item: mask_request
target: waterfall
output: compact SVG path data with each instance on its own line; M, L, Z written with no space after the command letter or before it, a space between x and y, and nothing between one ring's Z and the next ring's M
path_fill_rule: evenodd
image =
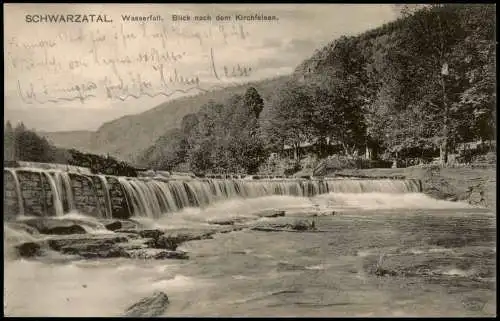
M24 204L21 192L21 189L19 181L17 174L15 170L11 168L6 168L5 170L12 175L13 179L15 183L16 194L19 208L19 214L20 216L24 216Z
M64 215L63 205L62 204L62 200L54 178L46 171L41 171L42 175L44 175L47 179L50 185L55 211L56 216L60 216Z
M107 218L112 218L112 210L110 192L110 188L107 181L105 176L103 175L97 175L103 187L105 195L106 211L105 209L106 217Z
M56 215L61 215L76 208L83 213L107 218L118 217L141 216L151 218L158 218L169 213L175 212L187 207L205 207L220 201L238 198L255 198L275 195L305 197L312 197L320 194L331 193L421 193L421 184L419 180L396 180L386 179L382 180L338 179L309 180L301 179L272 179L252 180L237 178L232 179L210 178L185 180L181 179L138 178L72 173L57 169L46 170L26 168L18 169L5 169L15 180L20 216L24 213L22 193L22 184L29 184L19 180L16 171L39 173L47 179L52 195ZM36 184L25 188L37 188ZM63 208L63 204L67 205L67 209ZM44 184L42 179L39 184Z
M65 193L67 200L69 211L75 210L75 206L73 192L71 184L71 180L68 173L66 172L58 172L64 184L65 188Z

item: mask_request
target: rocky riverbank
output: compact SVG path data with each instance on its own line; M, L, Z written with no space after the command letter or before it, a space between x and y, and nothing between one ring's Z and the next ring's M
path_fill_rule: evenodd
M367 179L380 178L407 179L419 179L422 183L423 193L435 198L453 201L462 201L472 205L492 209L496 209L496 166L486 166L484 167L442 168L438 167L428 168L411 168L383 169L373 169L343 170L330 174L331 176L344 177L354 177Z
M314 222L298 220L279 224L268 221L260 222L258 218L280 218L285 216L285 210L271 210L257 213L252 217L243 218L239 217L209 221L205 228L151 229L132 219L126 220L88 220L82 219L53 217L37 218L27 218L5 223L8 229L30 235L30 239L15 242L15 255L24 258L41 258L49 256L52 252L57 252L70 259L100 259L113 258L148 259L189 259L189 254L178 249L180 245L186 242L198 240L211 239L215 234L232 232L246 229L266 231L278 231L302 232L307 231L318 232ZM316 216L317 212L310 214Z

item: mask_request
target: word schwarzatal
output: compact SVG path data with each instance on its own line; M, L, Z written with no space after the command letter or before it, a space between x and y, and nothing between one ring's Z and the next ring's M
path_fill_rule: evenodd
M44 15L36 14L34 15L26 15L24 20L28 23L110 23L114 21L106 15L94 14L47 14Z

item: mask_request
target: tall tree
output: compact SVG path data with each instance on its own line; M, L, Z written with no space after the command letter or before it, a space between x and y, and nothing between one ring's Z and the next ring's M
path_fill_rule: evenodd
M244 104L251 110L252 110L256 118L258 119L262 111L264 106L264 102L262 98L258 92L254 87L250 87L246 92L243 99L244 99Z
M46 162L51 162L54 158L54 149L45 138L39 136L33 131L27 129L21 121L14 130L15 159L23 161Z
M442 164L446 164L450 147L449 145L454 125L452 115L452 107L454 103L454 94L451 89L456 67L452 64L454 47L466 38L463 28L460 22L459 7L452 5L433 5L424 8L407 17L407 23L401 34L401 50L406 52L402 55L409 61L407 71L412 75L414 82L412 93L414 93L413 101L418 102L423 111L438 116L435 121L439 120L441 124L435 133L436 141L440 149L440 160Z
M10 122L11 121L7 121L5 126L4 133L4 160L11 161L15 160L15 143L14 130Z
M306 87L291 80L281 88L277 90L275 94L271 99L271 105L270 118L266 121L265 126L266 134L271 141L277 141L281 142L282 146L286 144L294 148L295 158L298 159L298 155L300 144L313 138L313 132L312 123L314 111L314 105Z

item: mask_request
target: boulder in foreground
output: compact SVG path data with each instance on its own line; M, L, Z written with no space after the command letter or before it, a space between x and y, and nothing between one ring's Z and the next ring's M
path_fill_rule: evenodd
M169 303L169 299L167 295L163 292L155 292L150 296L142 299L125 310L125 317L157 317L163 314L167 307Z
M17 253L22 257L28 258L37 256L41 255L41 245L37 243L33 242L27 242L16 246Z

